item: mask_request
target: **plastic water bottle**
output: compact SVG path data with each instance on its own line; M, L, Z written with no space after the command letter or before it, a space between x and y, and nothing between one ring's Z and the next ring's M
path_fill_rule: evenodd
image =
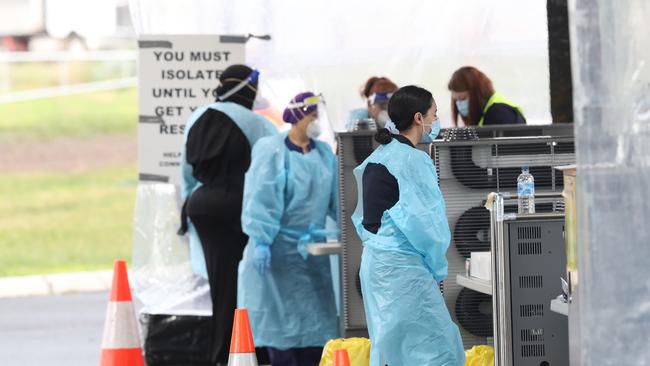
M528 166L522 166L522 172L517 179L518 199L518 214L531 213L535 213L535 201L534 197L535 193L534 178L529 172Z

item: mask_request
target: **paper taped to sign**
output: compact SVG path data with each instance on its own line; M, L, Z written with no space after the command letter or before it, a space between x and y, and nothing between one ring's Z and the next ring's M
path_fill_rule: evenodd
M138 72L139 98L139 155L140 177L156 177L158 181L164 178L169 182L179 185L181 180L180 163L185 123L194 110L204 105L214 102L220 75L229 65L245 63L245 43L233 43L218 35L144 35L139 38L139 68Z

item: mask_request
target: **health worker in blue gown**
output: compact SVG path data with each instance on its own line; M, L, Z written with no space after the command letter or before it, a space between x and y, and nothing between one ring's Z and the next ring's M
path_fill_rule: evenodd
M396 91L388 103L388 113L400 134L392 134L386 129L380 129L374 138L381 144L354 172L358 189L358 203L352 220L364 246L361 263L360 274L365 312L371 343L371 366L378 366L380 354L389 366L464 366L464 351L458 327L453 323L440 291L439 284L447 275L446 253L451 238L443 198L438 185L437 173L429 155L415 147L419 142L430 141L436 137L440 130L436 104L430 92L417 86L406 86Z
M361 88L360 93L366 104L364 108L353 109L349 114L346 126L346 131L354 131L363 127L358 125L360 121L373 120L376 129L385 128L394 133L398 133L394 125L391 121L387 111L388 101L392 95L398 88L396 84L386 77L380 77L374 76L369 78Z
M324 344L329 340L337 337L337 315L328 256L311 256L305 250L308 243L325 241L327 236L336 235L325 230L327 216L337 219L337 178L336 159L329 145L317 139L324 117L322 97L310 92L299 93L292 99L283 114L284 121L292 125L288 132L260 140L253 149L251 168L246 174L242 218L242 229L250 237L239 268L238 306L248 308L255 345L268 347L272 366L303 366L318 365Z
M212 316L210 325L209 358L213 363L226 364L228 360L234 312L237 301L237 268L248 238L242 231L240 222L245 171L250 167L251 150L261 138L277 134L275 126L269 121L252 111L256 98L259 72L244 65L232 65L222 73L215 103L201 107L193 113L186 124L183 156L181 160L182 174L182 197L184 201L180 234L189 234L190 252L194 272L208 278L212 305ZM262 359L266 358L264 350L260 350L258 356Z

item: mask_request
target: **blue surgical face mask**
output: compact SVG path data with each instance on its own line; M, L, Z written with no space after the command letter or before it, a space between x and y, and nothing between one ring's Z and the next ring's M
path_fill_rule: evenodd
M428 136L431 140L435 140L440 132L441 129L440 122L439 118L436 118L433 122L431 126L431 131L428 135Z
M466 117L470 116L469 115L469 103L468 98L464 99L458 100L455 101L457 109L461 116Z
M439 118L436 118L432 123L431 125L423 125L425 126L429 126L431 127L431 131L429 133L425 134L423 133L420 143L431 143L438 135L440 131L440 122Z

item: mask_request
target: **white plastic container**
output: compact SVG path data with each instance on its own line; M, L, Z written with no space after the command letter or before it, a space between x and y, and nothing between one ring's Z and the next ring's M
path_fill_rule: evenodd
M492 257L491 252L471 252L470 276L484 280L489 281L491 280L491 269L492 271L491 259Z

